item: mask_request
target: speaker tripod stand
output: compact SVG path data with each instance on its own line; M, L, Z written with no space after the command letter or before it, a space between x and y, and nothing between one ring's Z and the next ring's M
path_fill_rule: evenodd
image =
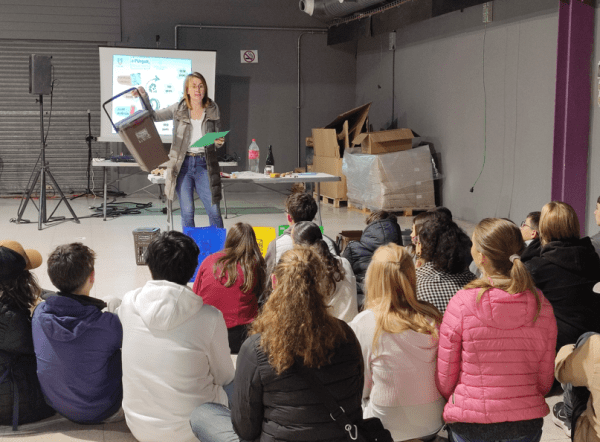
M41 166L35 168L30 178L30 187L25 191L18 211L16 223L29 223L29 220L24 220L22 217L29 201L37 208L39 213L38 220L38 230L42 230L42 224L47 224L52 222L72 220L79 224L80 222L52 174L46 161L46 140L44 134L43 109L43 95L40 94L38 100L40 107L40 121L41 151L38 160L39 164L41 159ZM46 192L47 178L51 184L53 188L61 197L57 205L50 215L47 217L46 204ZM54 214L63 201L73 217L72 218L58 217L54 217ZM32 194L38 182L40 179L39 208L32 199Z

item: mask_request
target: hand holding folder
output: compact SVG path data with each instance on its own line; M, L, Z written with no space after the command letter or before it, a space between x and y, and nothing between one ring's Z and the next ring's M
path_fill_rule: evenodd
M229 131L226 131L222 132L213 132L205 134L203 137L194 143L193 143L191 147L204 147L215 143L216 140L225 136Z

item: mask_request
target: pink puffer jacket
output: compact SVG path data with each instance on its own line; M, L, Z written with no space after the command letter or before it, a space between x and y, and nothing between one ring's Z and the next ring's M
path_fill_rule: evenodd
M445 312L440 330L436 383L440 392L448 401L445 407L443 417L446 422L488 423L527 420L543 417L550 411L543 397L552 387L557 327L551 304L542 295L542 305L539 317L533 322L537 309L535 297L530 291L512 295L495 287L483 294L481 301L476 300L479 289L460 290L451 300Z

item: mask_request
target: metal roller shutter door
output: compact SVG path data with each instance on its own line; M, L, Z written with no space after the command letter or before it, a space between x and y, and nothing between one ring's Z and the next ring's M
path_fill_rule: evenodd
M36 101L40 96L29 94L29 54L52 55L54 87L51 116L50 96L43 96L44 110L44 130L47 135L46 157L51 172L65 194L78 193L86 189L88 148L85 140L88 134L88 124L87 109L91 110L92 136L98 136L100 128L100 88L98 46L104 43L56 41L42 41L0 40L0 195L21 194L25 189L41 150L40 119L40 106ZM107 144L92 142L92 157L106 156ZM97 178L93 186L97 191L102 183Z

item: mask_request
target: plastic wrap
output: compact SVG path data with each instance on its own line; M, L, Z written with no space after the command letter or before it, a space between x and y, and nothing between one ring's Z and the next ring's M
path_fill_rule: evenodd
M435 207L434 180L442 178L433 162L429 146L427 145L408 150L378 155L355 154L348 152L344 155L342 170L347 179L347 196L350 203L373 210L396 210L412 208L420 208L427 209Z

